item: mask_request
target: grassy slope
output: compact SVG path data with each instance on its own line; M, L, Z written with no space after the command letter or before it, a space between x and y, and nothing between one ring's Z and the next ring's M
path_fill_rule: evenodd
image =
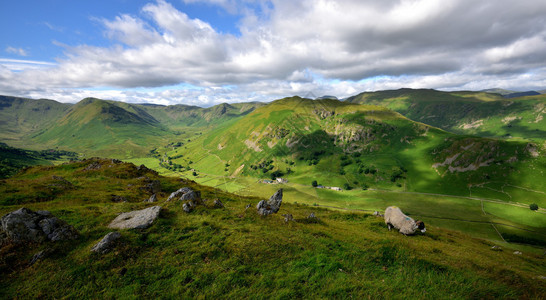
M544 173L546 164L543 156L532 158L526 150L527 143L515 141L502 141L465 136L458 136L414 122L381 107L349 104L336 101L315 101L293 98L274 102L241 119L233 120L175 150L163 149L162 158L171 157L171 161L184 167L178 172L206 185L215 186L237 194L261 196L274 192L274 186L259 183L258 179L269 178L274 171L280 170L289 181L285 186L292 202L323 205L353 209L380 210L389 205L406 205L411 213L424 215L425 221L493 240L501 239L497 230L503 234L508 233L515 226L518 235L524 238L536 238L544 243L546 237L535 233L544 231L546 219L542 213L534 213L527 208L530 203L538 203L540 207L546 206ZM341 186L348 184L357 190L339 192L310 188L312 179L328 186ZM464 167L490 160L489 166L482 166L476 171L450 172L448 167ZM355 142L346 142L347 136L359 131L374 133ZM271 170L264 173L262 168L254 170L250 167L269 160L273 161ZM313 111L336 111L336 115L322 119ZM432 169L433 163L441 163L456 154L460 155L449 164ZM315 166L307 163L317 150L325 152L317 156L318 162ZM406 169L393 183L390 179L392 175L400 171L400 166ZM344 151L353 151L356 147L362 150L359 156ZM362 184L367 185L375 191L361 191ZM366 169L378 170L375 174L361 172ZM482 223L469 227L468 220ZM296 146L286 147L293 141L300 141ZM177 172L168 171L167 175L177 176ZM192 175L193 169L198 172L197 178ZM249 140L254 141L251 146L244 143ZM498 223L497 229L489 222ZM286 174L289 167L293 173ZM339 174L343 168L345 175ZM479 199L459 198L472 197Z
M544 258L526 251L521 256L513 255L512 250L490 251L491 243L429 225L426 235L407 237L387 230L382 220L367 214L330 211L303 205L284 204L278 214L264 218L257 215L254 208L244 209L247 203L256 204L259 199L241 197L179 179L159 177L148 171L139 171L131 164L114 164L108 160L102 160L100 170L83 171L92 161L53 167L34 168L0 183L2 199L1 215L24 205L33 209L47 209L76 227L82 235L75 241L37 246L21 246L7 245L0 250L0 298L67 297L85 298L136 297L154 298L159 297L235 298L257 297L298 298L349 297L362 298L369 296L385 298L540 298L546 291L537 276L543 275L545 267ZM150 206L139 201L150 196L138 188L142 185L141 175L160 180L164 191L159 197L161 203L169 193L182 186L188 186L201 191L205 199L222 199L226 209L217 209L201 207L191 214L182 213L181 202L162 203L164 210L160 218L147 230L123 230L121 244L112 252L102 256L90 253L90 248L110 231L106 226L119 212ZM61 176L73 183L75 187L58 190L45 202L39 191L52 180L52 175ZM46 248L54 249L53 254L31 266L27 263L35 252ZM112 194L128 197L128 203L113 203L108 200ZM292 213L297 221L284 224L282 213ZM304 218L313 211L321 221L311 222Z
M81 152L91 155L126 157L144 156L153 146L165 143L172 134L150 115L137 107L130 105L94 99L84 99L73 107L66 115L51 126L36 134L33 139L51 147L54 146Z
M71 106L70 104L64 104L51 100L36 100L14 97L4 96L0 96L0 141L4 142L16 147L27 148L30 146L40 146L30 142L29 136L45 127L54 123L62 117Z
M260 103L221 104L208 108L203 108L180 105L168 106L131 104L90 98L82 100L76 105L59 103L52 100L38 100L0 96L0 140L10 145L21 148L37 150L58 147L62 149L80 152L90 156L94 155L124 158L144 157L150 150L168 144L175 137L179 139L187 136L192 133L207 130L212 126L249 113L264 104Z
M387 107L396 111L411 119L444 129L458 134L472 134L487 137L510 137L543 142L546 132L546 120L544 116L546 112L546 96L543 95L505 99L501 95L482 92L444 92L433 90L426 90L400 89L396 90L373 92L366 92L347 99L347 102L379 105Z
M294 182L307 185L313 180L328 186L342 186L346 184L358 189L364 184L374 188L469 196L469 183L472 194L484 196L483 189L502 191L508 184L533 190L545 191L544 174L545 161L543 156L531 157L526 143L514 141L503 141L455 135L418 123L413 122L391 111L380 107L349 104L333 100L315 101L300 99L284 99L262 108L243 118L225 124L178 149L165 153L170 157L180 157L172 161L208 174L222 176L245 175L257 178L267 178L277 169ZM450 171L448 167L461 168L483 163L477 170L464 172ZM320 119L315 111L336 111L335 115ZM546 205L540 194L527 200L514 201L541 201L540 205ZM509 196L500 192L492 198L509 201ZM272 161L270 169L264 172L263 162ZM366 169L378 171L374 174L366 173ZM452 162L446 163L446 159L457 156ZM400 174L393 183L391 177ZM433 168L434 163L443 164ZM288 176L288 167L292 172Z

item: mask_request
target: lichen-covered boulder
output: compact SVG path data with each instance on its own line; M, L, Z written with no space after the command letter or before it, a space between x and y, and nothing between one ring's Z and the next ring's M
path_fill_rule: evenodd
M159 216L161 210L161 206L154 206L145 209L123 213L114 219L108 226L109 228L118 229L141 229L149 227Z
M168 197L167 202L172 200L177 199L181 201L193 201L197 203L202 203L200 191L194 191L190 188L188 187L184 187L174 192Z
M276 213L279 211L282 201L283 193L283 189L279 189L275 194L271 196L269 200L265 201L265 200L260 201L257 206L257 210L260 215L266 216L270 214Z
M25 208L8 213L0 219L1 229L10 240L16 243L27 242L35 242L40 243L46 241L57 241L74 239L78 238L78 232L70 225L54 216L48 211L35 211Z
M103 237L103 239L93 246L91 250L92 252L96 252L102 254L108 253L108 252L112 250L117 242L117 241L121 236L122 235L118 232L111 232L109 233Z

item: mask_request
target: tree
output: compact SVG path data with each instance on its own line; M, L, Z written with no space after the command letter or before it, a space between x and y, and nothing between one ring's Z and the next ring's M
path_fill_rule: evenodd
M318 185L317 181L315 180L312 181L312 186L315 187L319 186Z
M538 210L539 207L538 206L536 203L532 203L534 204L530 204L530 209L534 211Z
M346 182L343 186L343 189L347 190L351 190L353 188L347 183Z
M197 176L198 175L197 172L194 171L192 174L193 176Z

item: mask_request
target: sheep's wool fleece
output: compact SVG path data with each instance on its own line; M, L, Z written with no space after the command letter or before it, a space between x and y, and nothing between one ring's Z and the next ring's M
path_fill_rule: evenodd
M384 217L385 219L385 223L393 225L397 229L399 229L399 232L403 234L408 235L414 234L417 227L415 221L411 218L407 216L397 207L391 206L386 209Z

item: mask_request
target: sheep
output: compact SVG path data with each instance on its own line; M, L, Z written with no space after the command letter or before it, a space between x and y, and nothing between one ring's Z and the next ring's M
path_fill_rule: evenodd
M390 231L392 227L399 229L399 232L405 235L411 235L415 233L419 229L422 233L426 232L425 224L421 221L415 221L411 218L405 215L399 208L394 206L391 206L386 208L384 216L385 221Z

